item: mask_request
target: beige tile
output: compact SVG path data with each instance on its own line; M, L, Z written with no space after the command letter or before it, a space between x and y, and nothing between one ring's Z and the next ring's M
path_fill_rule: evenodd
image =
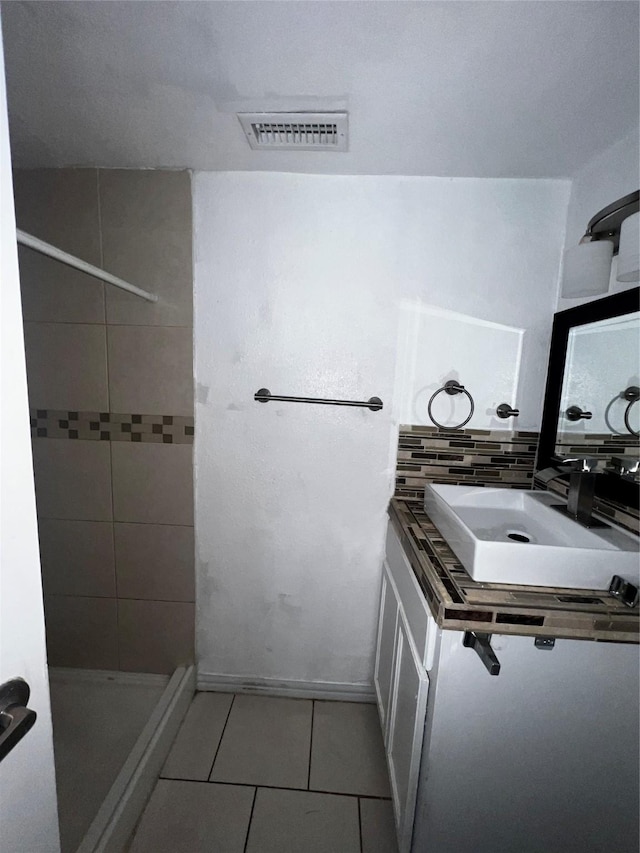
M150 170L99 170L104 263L110 271L159 296L159 303L151 304L111 287L107 287L107 315L109 323L124 324L191 326L193 301L191 184L189 172Z
M45 601L45 614L48 664L52 666L75 667L118 670L117 626L116 599L66 596L46 596Z
M313 735L309 789L374 796L390 797L390 790L378 715L375 704L317 701L314 710Z
M109 382L111 409L116 412L129 412L133 413L189 415L193 414L193 375L192 332L190 328L172 327L110 326L108 330Z
M161 780L157 784L139 823L129 848L129 853L215 853L243 853L255 792L251 787L216 785L184 781Z
M361 799L360 798L360 812L362 847L362 853L398 853L396 833L392 804L390 800Z
M18 228L84 260L96 265L101 266L98 208L97 173L95 169L35 169L14 171L14 192ZM25 320L60 322L101 323L105 320L103 284L96 279L21 246L19 253L23 315Z
M188 445L175 445L115 442L111 444L113 465L114 513L116 521L182 525L193 525L193 490L192 447Z
M210 778L213 781L301 788L307 788L309 751L311 731L312 701L306 700L242 695L238 695L235 699Z
M120 669L139 672L172 673L177 666L193 663L194 658L194 604L175 602L161 602L118 599L118 630L120 657Z
M21 297L23 317L25 321L100 324L105 322L103 283L95 278L73 269L24 246L18 246Z
M39 518L52 518L103 521L112 521L110 453L110 442L39 438L32 440L37 505Z
M161 776L180 779L207 781L221 738L233 699L233 694L201 692L195 696L179 731L162 771Z
M79 521L41 518L38 523L42 574L45 594L85 596L116 597L116 592L113 535L113 526L111 522Z
M192 527L167 525L115 523L115 544L118 587L120 597L127 598L193 602L195 597L194 534Z
M360 853L357 798L300 791L278 790L259 788L257 792L246 851L252 853L332 853Z
M59 248L94 264L100 264L100 244L98 226L97 174L95 169L16 169L13 173L13 181L17 227L43 240L53 243Z
M98 411L107 411L109 407L107 379L106 331L104 326L80 324L42 323L24 323L28 386L30 406L45 409L62 409Z

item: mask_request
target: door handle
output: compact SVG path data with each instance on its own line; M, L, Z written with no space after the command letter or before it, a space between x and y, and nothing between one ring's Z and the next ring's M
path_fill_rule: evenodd
M0 685L0 761L2 761L5 757L33 726L37 717L36 712L26 707L30 696L30 688L26 681L20 678L16 678Z

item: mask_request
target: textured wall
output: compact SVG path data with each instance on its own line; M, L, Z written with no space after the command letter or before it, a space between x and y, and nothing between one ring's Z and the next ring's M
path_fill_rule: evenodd
M463 315L457 334L444 341L450 370L485 356L465 334L466 318L522 330L521 361L513 358L504 381L518 392L529 429L538 427L568 194L566 182L297 176L284 174L198 173L194 174L196 397L197 652L201 672L234 676L365 685L370 682L386 508L392 489L401 402L440 377L429 355L428 326L421 326L416 339L416 362L396 376L396 356L407 341L404 315L428 306ZM266 385L273 393L363 399L379 394L385 404L383 412L253 401L255 391ZM492 413L480 410L478 426L492 423Z
M76 170L18 171L15 175L17 227L160 295L158 303L152 305L24 248L20 249L20 267L49 664L165 673L193 658L194 604L192 476L193 405L192 344L191 192L188 172Z

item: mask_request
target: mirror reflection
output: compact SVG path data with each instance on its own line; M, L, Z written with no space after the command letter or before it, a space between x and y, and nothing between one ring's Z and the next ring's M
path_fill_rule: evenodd
M603 467L611 466L612 457L629 457L636 460L640 457L640 311L620 317L616 317L574 327L569 333L559 415L556 432L555 454L560 457L591 456L601 458Z

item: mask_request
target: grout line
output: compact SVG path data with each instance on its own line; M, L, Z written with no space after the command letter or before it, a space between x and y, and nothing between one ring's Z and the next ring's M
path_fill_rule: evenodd
M313 733L314 720L315 704L315 700L312 700L312 707L311 722L310 737L309 754L308 767L307 790L310 790L311 759L312 757Z
M279 790L295 792L308 793L307 792L333 796L337 796L387 802L391 802L391 797L371 795L356 794L338 791L330 791L318 789L309 789L283 786L268 785L261 783L255 787L257 787L273 790ZM169 781L186 781L201 784L214 784L227 785L239 787L253 787L252 783L246 782L235 782L216 780L189 779L164 776L162 778Z
M93 595L70 593L49 593L45 593L48 598L74 598L89 599L129 601L150 602L180 604L195 604L194 599L188 600L181 599L151 598L146 598L126 596L108 595Z
M220 750L226 729L231 713L236 696L236 693L232 694L232 698L222 731L218 745L208 774L207 775L207 780L202 780L207 782L212 781L210 777L213 771L216 759Z
M103 241L102 226L101 203L100 178L99 169L96 169L96 183L97 203L98 225L99 248L100 266L104 270L104 260ZM107 307L106 284L103 280L99 282L102 290L103 314L103 322L106 328L107 320Z
M250 814L247 829L243 851L243 853L246 853L247 849L252 820L257 796L257 787L255 787L254 792Z
M360 853L363 853L362 824L361 802L358 796L358 815L359 837Z
M86 321L50 320L25 320L24 324L45 325L102 325L119 326L123 328L181 328L190 330L194 327L192 325L164 323L160 324L128 323L106 324L102 321Z
M112 443L109 441L109 476L111 507L111 536L113 552L113 563L114 585L116 604L116 648L118 668L122 668L121 651L120 616L118 582L118 563L115 532L114 484ZM109 337L107 321L107 302L106 283L100 282L102 293L104 333L106 382L107 400L107 411L111 412L111 399L109 353ZM96 168L96 184L100 265L104 270L104 259L101 206L100 172Z
M44 520L77 521L84 521L94 523L132 524L174 527L193 529L194 525L188 524L153 522L131 521L120 519L104 519L80 518L60 517L44 515L39 515L38 518Z

